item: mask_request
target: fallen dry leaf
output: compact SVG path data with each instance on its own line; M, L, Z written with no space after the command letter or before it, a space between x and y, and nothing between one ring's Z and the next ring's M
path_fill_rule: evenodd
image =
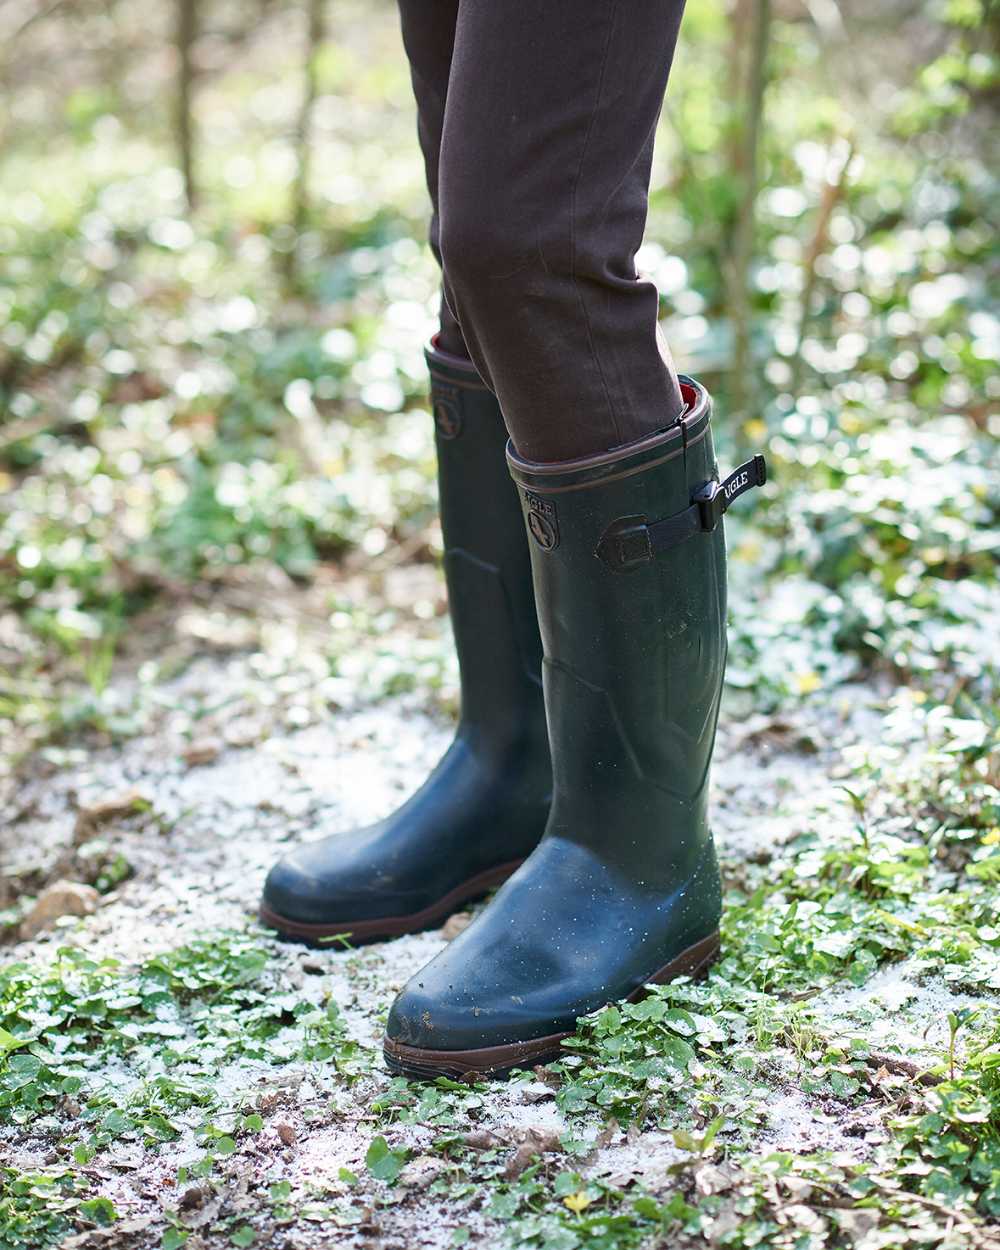
M133 788L78 807L73 839L75 846L87 840L103 826L112 821L132 815L139 811L146 810L150 805L148 798L138 788Z
M223 744L218 739L208 738L192 741L181 753L181 757L185 764L190 768L206 765L215 761L222 752Z
M504 1171L505 1178L509 1180L517 1179L530 1165L535 1157L543 1154L561 1152L563 1148L558 1134L548 1130L529 1128L522 1137Z
M415 1158L407 1163L399 1174L398 1183L405 1188L416 1189L422 1189L428 1186L441 1175L447 1165L443 1159L428 1155L423 1155Z
M99 901L98 891L91 886L78 882L66 880L58 880L44 889L37 899L33 907L20 926L20 935L23 940L30 940L53 925L56 920L65 915L85 916L95 912Z

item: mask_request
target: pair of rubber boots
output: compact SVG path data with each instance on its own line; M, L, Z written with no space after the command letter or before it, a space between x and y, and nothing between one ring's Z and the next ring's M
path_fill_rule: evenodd
M719 484L710 428L711 399L699 384L682 378L686 410L678 422L648 438L593 457L553 464L525 462L509 445L497 402L469 365L429 348L445 568L461 681L461 717L454 742L422 788L399 811L372 827L306 844L279 862L268 875L261 912L264 923L288 937L314 943L339 934L356 943L434 927L458 906L506 882L479 916L402 989L389 1014L383 1051L390 1070L416 1077L491 1075L548 1061L581 1016L609 1002L639 996L645 984L705 970L717 954L722 888L705 803L726 655L726 562L721 516L732 499L765 479L759 455Z

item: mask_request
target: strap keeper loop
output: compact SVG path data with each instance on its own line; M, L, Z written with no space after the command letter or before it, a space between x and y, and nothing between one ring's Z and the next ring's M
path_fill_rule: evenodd
M652 560L654 553L648 525L643 517L632 516L621 518L610 525L604 533L596 550L597 556L610 568L616 571L628 571Z

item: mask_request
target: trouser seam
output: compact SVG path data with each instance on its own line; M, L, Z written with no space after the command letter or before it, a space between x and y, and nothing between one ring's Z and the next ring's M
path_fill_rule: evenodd
M612 0L607 35L602 57L596 97L584 141L570 199L570 258L569 275L575 291L586 329L589 349L602 386L617 441L623 441L623 435L618 417L596 347L590 318L576 272L576 203L585 160L603 96L606 73L615 23L619 6L618 0Z

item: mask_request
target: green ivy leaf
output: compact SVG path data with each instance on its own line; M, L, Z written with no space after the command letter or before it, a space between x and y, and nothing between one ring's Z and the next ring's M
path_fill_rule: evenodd
M106 1198L100 1197L81 1202L79 1208L80 1213L87 1219L105 1227L117 1220L118 1214L112 1202Z
M371 1175L377 1179L389 1182L394 1182L405 1164L407 1157L406 1149L391 1150L383 1136L378 1136L371 1143L366 1155L366 1165Z

